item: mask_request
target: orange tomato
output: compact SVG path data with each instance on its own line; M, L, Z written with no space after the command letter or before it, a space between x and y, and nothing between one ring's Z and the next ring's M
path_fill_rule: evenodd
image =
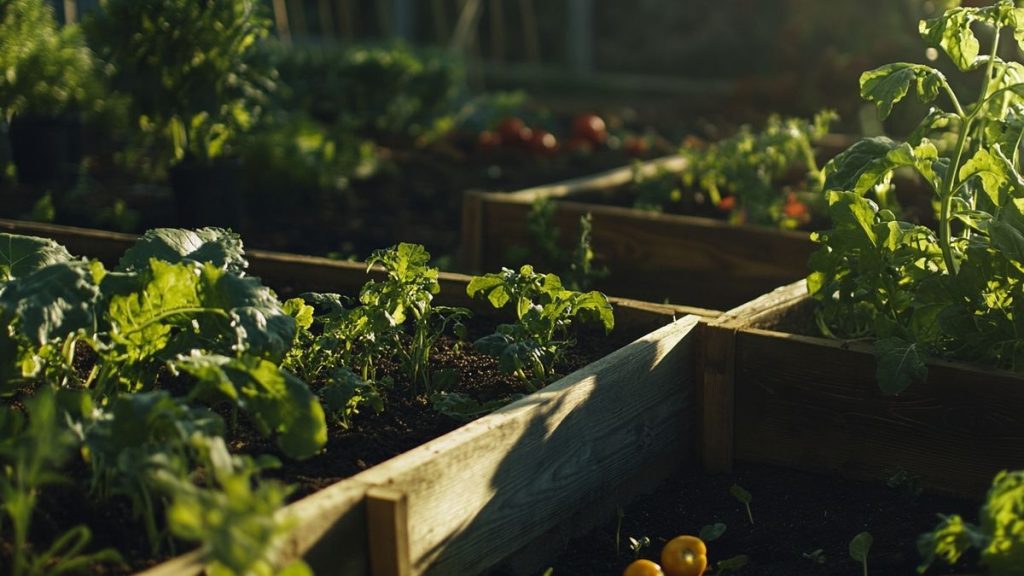
M660 566L656 563L652 561L644 559L639 559L629 564L623 573L623 576L665 576L665 575Z
M707 568L707 549L705 544L701 539L694 536L684 535L672 539L666 543L662 550L661 561L666 576L701 576Z

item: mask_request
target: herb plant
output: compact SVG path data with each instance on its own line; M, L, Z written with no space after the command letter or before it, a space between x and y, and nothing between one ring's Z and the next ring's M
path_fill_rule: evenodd
M863 576L868 576L868 557L870 549L873 543L873 536L867 532L860 532L853 538L849 544L849 554L851 558L861 564Z
M475 345L479 350L499 358L499 368L505 372L515 374L532 391L545 384L554 373L566 347L575 343L569 330L578 316L595 318L608 333L615 325L612 308L606 296L596 291L582 293L565 289L557 275L536 273L532 266L524 265L517 271L505 268L500 272L474 277L467 287L467 293L471 298L482 294L496 309L512 303L517 319L516 323L499 325L495 333L477 340Z
M883 137L862 140L832 160L825 168L824 190L834 228L816 236L821 247L809 261L808 291L818 302L816 320L825 335L843 338L875 337L878 360L878 381L883 391L894 394L927 377L926 356L965 360L1018 371L1024 369L1024 341L1021 337L1024 276L1024 179L1021 175L1020 146L1024 123L1024 64L1001 58L1000 41L1006 29L1024 47L1024 10L1005 0L990 6L952 8L939 17L921 22L920 32L927 45L946 54L960 71L980 74L980 87L973 102L954 92L944 74L930 66L904 62L885 65L860 76L861 96L876 104L883 119L910 93L925 103L944 102L946 109L934 106L904 143ZM938 231L898 220L894 212L865 197L874 187L887 186L892 170L905 167L917 171L932 191L939 208ZM984 55L974 28L987 28L991 41ZM954 141L951 147L942 144L946 134Z

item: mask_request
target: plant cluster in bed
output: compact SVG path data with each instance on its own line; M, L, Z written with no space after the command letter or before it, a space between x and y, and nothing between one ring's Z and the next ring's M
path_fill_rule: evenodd
M239 236L219 228L194 230L162 229L148 232L109 270L97 261L75 258L53 240L0 234L0 492L3 496L0 555L16 575L80 570L102 564L139 567L140 557L160 558L196 544L205 545L215 573L269 573L288 521L274 514L286 501L291 489L280 481L263 479L285 460L299 464L320 453L331 436L343 433L361 409L381 412L398 395L433 400L438 409L464 419L498 406L497 401L484 406L452 389L458 374L435 370L431 360L440 339L458 337L469 310L434 305L439 272L427 266L429 254L419 245L403 244L374 253L368 266L383 268L384 278L367 282L354 303L337 294L308 293L285 301L246 272L247 264ZM594 312L605 329L612 328L611 306L603 295L562 290L557 277L524 271L502 273L503 284L482 276L492 304L504 304L498 293L504 289L519 311L515 322L498 327L498 335L522 353L497 363L532 388L550 381L562 367L576 317ZM57 522L62 499L80 500L72 509L123 511L121 521L136 528L127 545L93 534L89 512L80 514L83 523L68 527ZM308 573L301 561L288 567L291 574ZM477 347L491 352L486 336Z
M1024 64L1002 58L1001 40L1009 36L1024 47L1024 10L1007 1L988 6L952 8L937 18L920 22L920 33L929 47L949 57L960 71L974 74L980 86L976 94L955 93L943 73L928 65L902 62L883 66L861 75L861 96L876 104L883 119L909 94L933 106L905 142L879 137L862 140L832 160L825 168L825 192L833 227L817 236L821 247L810 259L809 291L818 302L817 321L825 335L847 338L876 338L879 382L885 392L896 393L927 376L925 357L954 358L1017 371L1024 369L1024 295L1024 179L1021 175L1020 143L1024 132ZM939 214L937 230L898 220L887 195L865 196L888 186L893 170L908 167L918 173L932 192Z

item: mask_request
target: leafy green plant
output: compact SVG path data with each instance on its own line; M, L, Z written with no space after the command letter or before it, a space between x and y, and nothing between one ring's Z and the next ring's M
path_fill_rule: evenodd
M269 22L262 13L262 6L253 0L196 1L192 0L107 0L85 25L89 43L112 68L111 85L116 91L131 95L132 110L141 128L166 144L175 163L191 157L204 164L223 154L237 136L253 126L268 92L273 89L275 73L258 50L259 42L269 34Z
M532 390L539 388L553 375L566 347L575 343L569 331L577 316L596 319L608 333L614 326L613 310L606 296L596 291L582 293L565 289L557 275L536 273L532 266L524 265L517 271L505 268L500 272L474 277L467 286L467 294L471 297L484 296L496 309L512 303L517 319L515 324L500 324L495 333L477 340L475 346L483 352L499 358L499 367L503 372L515 374Z
M564 250L559 242L560 228L553 222L557 204L549 198L538 198L533 203L526 219L526 228L530 243L529 248L516 246L509 250L509 259L515 262L522 261L528 256L536 259L562 278L567 288L578 291L585 291L591 289L595 282L605 278L609 273L607 267L594 265L595 254L592 247L593 218L589 212L579 218L579 232L576 243L571 252Z
M71 456L75 443L70 431L60 423L55 391L45 388L26 402L26 412L22 413L8 406L0 406L0 480L0 507L7 518L7 523L0 521L0 535L4 534L5 523L9 525L12 535L11 575L16 576L27 574L54 575L81 570L89 566L104 564L121 564L121 559L117 552L109 549L91 553L84 552L92 535L86 525L75 526L62 534L45 551L34 553L29 541L30 524L42 487L65 481L59 469Z
M873 538L871 534L867 532L860 532L853 538L849 544L849 555L854 560L862 564L863 576L868 576L868 557L870 549L873 543Z
M754 522L750 505L753 499L752 494L747 490L737 484L733 484L729 490L730 494L745 507L749 522L753 525Z
M639 191L634 205L639 208L661 211L674 204L684 206L683 211L697 211L702 203L729 214L732 222L777 226L783 228L796 228L810 223L810 208L793 193L787 193L784 186L795 177L803 188L812 191L820 190L822 182L812 143L826 134L836 117L834 112L826 110L818 113L812 120L771 116L761 131L756 132L746 125L733 136L711 144L687 144L680 150L688 165L679 173L664 173L647 178L638 171L634 181ZM701 198L684 197L683 190L696 192Z
M462 308L432 306L433 296L439 292L438 270L428 266L430 255L421 245L401 243L391 248L375 251L367 260L368 270L379 263L386 271L386 280L379 282L370 280L361 291L360 300L364 305L382 310L394 326L404 325L408 319L411 324L410 342L396 342L394 348L400 359L404 371L409 378L412 394L416 394L420 388L428 394L433 392L429 370L429 356L434 343L447 329L449 325L461 326L460 320L469 315L469 311Z
M17 116L26 115L53 116L60 114L76 104L86 103L96 92L97 86L92 79L94 72L93 54L85 45L80 28L72 25L58 29L51 6L43 0L2 0L0 4L0 70L6 71L0 77L0 113L8 121Z
M951 111L934 106L904 143L881 137L862 140L832 160L825 168L824 188L833 228L815 236L821 247L809 260L808 292L817 300L816 321L825 335L843 338L875 337L879 384L885 393L897 393L927 377L926 356L967 360L1015 370L1024 369L1024 340L1020 339L1022 267L1024 224L1024 180L1021 176L1019 148L1024 124L1024 88L1021 63L1002 59L999 48L1004 27L1020 42L1024 35L1024 11L1005 0L991 6L949 9L940 17L922 22L919 29L928 46L945 53L962 72L980 71L981 77L976 103L968 104L954 92L944 74L930 66L903 62L886 65L861 75L861 96L876 104L883 119L909 93L930 104L943 95ZM932 190L939 207L938 231L898 220L893 212L863 196L879 186L887 186L892 170L905 167L915 170ZM989 29L991 42L988 53L983 55L973 26ZM952 147L942 145L946 134L954 137Z
M941 520L933 531L922 535L918 541L918 547L924 560L917 573L924 573L938 558L949 564L954 564L960 560L964 553L973 548L980 551L980 563L988 568L988 572L994 576L1015 576L1024 574L1024 471L1002 471L995 476L979 514L980 524L976 525L966 522L960 515L940 516Z

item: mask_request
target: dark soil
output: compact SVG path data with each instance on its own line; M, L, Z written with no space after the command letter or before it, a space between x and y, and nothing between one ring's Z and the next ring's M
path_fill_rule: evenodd
M868 558L869 574L882 576L913 575L921 560L915 544L919 535L934 528L938 521L937 513L960 514L970 521L976 518L980 503L916 493L912 482L863 482L807 473L766 465L740 464L732 474L711 476L687 473L663 484L657 492L625 507L620 528L615 518L583 537L573 540L553 566L553 575L619 576L633 558L628 539L648 537L651 543L639 555L657 562L664 542L680 534L698 534L703 526L723 522L728 528L718 540L708 542L710 574L717 562L744 554L750 562L736 573L743 576L851 576L861 574L861 566L849 557L848 547L852 537L865 530L875 538ZM744 506L729 493L735 483L752 493L751 512L755 523L751 524ZM958 573L936 566L928 574ZM617 534L620 539L618 555L616 551Z
M383 389L386 409L380 415L365 407L355 418L350 428L345 429L329 421L328 441L323 451L315 457L300 462L288 460L278 452L271 439L263 438L241 418L238 426L228 438L229 447L236 452L252 454L275 454L284 464L281 468L264 472L264 478L276 478L294 487L290 500L295 500L460 427L464 422L435 411L425 395L412 396L403 382L397 381L393 388ZM80 459L74 459L64 474L74 482L45 487L41 492L32 527L31 542L52 542L57 535L77 524L88 524L93 536L91 550L114 547L120 551L132 572L154 566L174 553L152 558L140 519L133 518L131 502L119 496L99 503L89 493L90 467ZM498 372L496 359L475 351L469 342L459 342L453 338L442 338L436 345L431 359L433 371L454 370L458 382L449 390L466 394L481 402L528 392L515 377ZM618 349L636 335L619 331L608 337L599 332L580 331L576 348L568 352L559 372L566 374ZM490 333L497 321L484 316L470 326L470 339ZM0 541L0 566L6 562L11 552L9 542ZM162 377L164 387L175 390L184 384L172 378ZM86 353L78 360L84 371L90 359ZM95 573L120 574L120 570L103 568ZM396 370L395 366L379 366L384 375ZM186 552L191 546L183 542L176 553Z

